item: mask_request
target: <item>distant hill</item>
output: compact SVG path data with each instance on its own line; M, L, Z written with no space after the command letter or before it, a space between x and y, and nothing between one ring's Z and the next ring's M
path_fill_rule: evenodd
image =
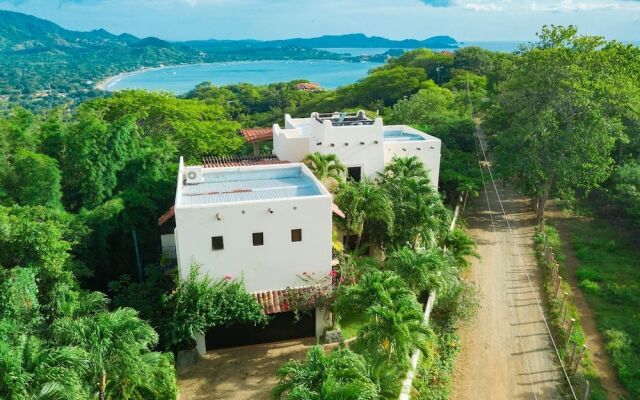
M397 41L379 37L369 37L363 34L340 35L267 41L251 40L212 40L172 42L153 37L139 38L127 33L116 35L102 29L86 32L70 31L50 21L25 14L0 10L0 109L6 106L6 102L16 102L31 108L50 106L102 95L95 87L95 82L109 76L146 67L205 62L277 59L343 59L349 61L372 60L370 56L353 57L320 50L327 47L343 48L348 47L379 47L399 49L426 47L433 48L457 48L457 42L449 36L439 36L422 40L410 39ZM394 52L378 56L382 62Z
M252 47L275 47L294 46L312 48L394 48L413 49L418 48L457 49L458 43L454 38L447 36L437 36L422 40L411 39L399 40L393 40L382 37L372 36L367 36L361 33L356 34L334 35L329 35L313 38L297 38L267 41L249 40L216 40L188 41L184 43L193 47L201 49L214 49L218 47L227 47L234 44Z

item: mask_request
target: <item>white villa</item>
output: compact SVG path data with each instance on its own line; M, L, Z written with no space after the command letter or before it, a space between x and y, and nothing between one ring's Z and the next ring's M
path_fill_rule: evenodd
M368 117L363 110L353 114L341 113L322 114L314 113L308 118L292 118L289 114L285 115L285 128L275 124L273 128L273 152L279 159L294 162L301 162L307 154L317 152L324 154L335 154L348 169L350 178L358 180L362 177L375 178L394 157L418 157L429 171L432 184L437 188L439 175L441 140L405 125L396 125L384 126L381 117L373 118Z
M342 214L332 202L332 196L304 164L300 163L308 153L335 153L347 167L351 178L375 177L393 157L418 156L429 170L431 181L437 187L440 161L440 140L404 125L384 126L381 118L369 118L361 111L354 114L339 113L327 114L314 113L308 118L292 118L286 114L284 128L274 125L272 130L261 128L242 132L248 143L272 139L274 157L253 157L246 159L205 158L202 166L185 166L180 159L174 208L159 219L159 226L175 216L175 229L162 236L163 248L175 248L175 255L181 279L186 277L193 262L200 265L200 272L214 279L243 278L246 287L264 307L266 313L282 317L283 330L300 329L300 335L321 337L325 327L326 311L318 309L306 324L294 324L283 315L291 313L285 296L288 290L305 290L301 275L326 276L332 272L332 213ZM203 353L217 345L213 334L197 338L198 352ZM228 335L245 335L245 330Z

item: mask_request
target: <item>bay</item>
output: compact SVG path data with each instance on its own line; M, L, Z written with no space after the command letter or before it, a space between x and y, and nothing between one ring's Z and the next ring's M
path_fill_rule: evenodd
M181 94L193 89L197 84L208 81L220 86L237 83L250 83L259 85L303 79L320 84L324 88L331 89L352 83L366 76L369 70L382 64L373 62L353 62L322 60L277 60L273 61L250 61L184 65L137 71L110 78L103 86L110 91L125 89L142 89L154 91L166 91Z

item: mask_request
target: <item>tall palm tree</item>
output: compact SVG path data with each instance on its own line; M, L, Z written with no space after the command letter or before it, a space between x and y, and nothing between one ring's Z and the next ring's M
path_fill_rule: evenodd
M53 331L55 339L60 343L80 347L89 354L89 382L97 388L99 400L122 398L141 398L147 395L155 397L168 394L174 398L177 391L171 360L169 356L148 351L158 342L158 335L147 323L139 318L135 309L121 308L111 312L105 310L77 317L64 317L54 322Z
M401 277L391 271L383 271L375 270L364 274L355 285L342 286L339 290L334 308L338 317L354 312L364 312L370 307L374 305L380 305L384 307L389 307L405 298L416 298Z
M355 351L366 356L379 355L383 357L375 357L371 361L385 362L389 368L399 367L402 369L409 364L411 354L416 348L426 354L428 350L428 340L430 336L430 330L423 322L421 309L414 296L396 300L390 307L377 304L370 307L367 312L368 321L360 327L356 340L352 347Z
M51 399L72 400L89 397L82 378L88 367L87 353L77 347L69 346L60 347L51 345L34 336L23 334L13 336L4 329L9 322L5 320L0 323L5 326L0 329L3 339L7 339L7 333L12 337L7 340L0 340L0 398L7 399Z
M394 214L391 200L383 189L374 183L369 181L364 180L359 182L355 182L351 181L340 185L335 197L336 204L342 209L345 214L345 223L349 234L355 234L359 236L356 245L356 252L358 251L361 243L363 234L367 233L369 237L373 242L380 243L392 229L394 221Z
M380 175L383 179L400 178L413 178L428 179L428 172L419 158L415 156L409 157L394 157L385 167L384 171Z
M455 272L450 273L446 271L449 267L449 261L443 251L436 247L429 250L423 250L415 251L407 247L403 247L390 253L385 261L385 268L395 272L402 278L412 291L418 295L425 290L439 289L446 283L442 281L448 276L456 276Z
M303 162L323 184L328 187L333 187L337 183L344 182L347 170L345 166L343 165L335 154L323 154L316 152L307 155L303 160Z
M431 184L427 176L417 175L411 177L411 171L406 168L401 168L401 159L390 167L401 172L392 173L385 169L381 186L388 196L393 199L393 210L395 217L391 240L393 245L402 246L408 245L415 249L419 246L427 247L436 245L446 233L451 217L450 213L444 206L439 194Z
M291 360L281 367L277 373L279 383L273 388L272 395L274 399L301 399L310 400L333 399L356 400L372 400L378 398L378 388L369 377L367 365L364 358L345 348L336 350L326 356L321 346L314 346L308 351L306 362L302 362Z

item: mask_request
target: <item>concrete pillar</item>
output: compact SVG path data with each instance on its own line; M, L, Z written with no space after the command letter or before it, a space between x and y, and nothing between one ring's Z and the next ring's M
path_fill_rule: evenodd
M331 318L330 312L324 308L316 308L315 319L315 335L317 340L320 341L326 329L329 325Z
M199 355L201 356L205 355L206 351L206 347L205 336L203 335L196 335L196 349Z

